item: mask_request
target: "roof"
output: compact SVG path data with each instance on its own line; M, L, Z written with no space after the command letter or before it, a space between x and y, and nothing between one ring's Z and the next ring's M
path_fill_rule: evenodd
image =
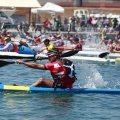
M34 8L41 7L40 2L39 4L38 0L0 0L0 7L20 7L24 8L22 7L27 8Z
M35 13L40 12L53 13L64 13L64 8L60 6L50 2L47 2L44 6L40 8L32 9L31 12Z

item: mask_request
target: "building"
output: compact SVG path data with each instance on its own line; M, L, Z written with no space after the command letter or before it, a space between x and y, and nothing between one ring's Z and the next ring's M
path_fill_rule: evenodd
M115 8L119 8L120 6L120 0L82 0L82 7L99 7L112 8L110 7Z
M65 8L65 13L60 15L62 16L63 19L65 16L69 18L70 17L72 16L75 9L85 9L89 10L90 13L94 8L94 11L100 11L100 10L104 12L105 13L111 13L120 14L120 0L38 0L42 6L48 2L51 2L59 5ZM17 8L17 11L12 17L19 22L24 21L30 21L28 22L36 21L36 19L37 19L35 14L31 14L30 16L30 10L27 8ZM40 13L39 15L42 19L40 20L44 21L43 17L44 18L51 18L51 15L49 14L44 13Z
M64 7L74 7L72 6L77 7L112 7L119 8L120 6L120 0L39 0L40 4L43 5L47 2L52 2L56 4L60 5Z

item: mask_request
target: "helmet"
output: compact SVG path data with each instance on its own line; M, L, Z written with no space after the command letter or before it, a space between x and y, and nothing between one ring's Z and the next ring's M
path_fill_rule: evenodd
M37 41L40 41L40 38L38 37L34 39Z
M44 42L45 43L46 42L50 42L50 40L49 39L45 39Z
M79 41L79 38L75 37L74 40L75 41Z
M5 41L10 40L11 40L11 37L5 37L4 39Z

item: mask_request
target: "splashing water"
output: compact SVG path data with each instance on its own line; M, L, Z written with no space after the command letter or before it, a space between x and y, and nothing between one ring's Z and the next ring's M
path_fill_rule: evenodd
M120 89L120 81L117 81L117 84L113 87L119 89Z
M83 64L77 66L80 67L81 71L80 69L80 75L79 73L80 79L79 77L80 81L80 86L84 88L95 88L102 87L106 87L107 83L107 82L103 80L103 78L96 68L95 65L92 65L92 66L88 64L83 63Z
M85 45L83 46L83 50L92 50L95 51L93 50L97 51L95 50L102 51L107 50L106 46L102 41L99 35L87 34L89 35L86 35L85 41Z

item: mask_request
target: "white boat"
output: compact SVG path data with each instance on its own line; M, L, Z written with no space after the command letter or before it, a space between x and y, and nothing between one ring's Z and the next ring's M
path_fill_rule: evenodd
M24 59L28 58L26 59L41 59L42 60L43 58L43 60L47 58L47 55L43 53L37 54L35 57L35 58L34 57L34 55L25 54L21 54L14 52L0 52L0 59L21 59L26 58ZM69 57L64 57L72 60L83 61L88 61L100 63L117 63L115 62L120 63L120 58L110 59L96 57L92 57L82 56L76 56L76 55Z
M116 61L116 59L108 59L96 57L91 57L81 56L76 56L76 55L69 57L64 57L72 60L83 61L91 61L101 63L115 63ZM37 59L44 57L42 58L48 57L44 54L41 53L37 55L36 56Z
M23 58L34 59L34 55L26 54L20 54L16 52L4 52L0 51L0 59L22 59Z
M110 52L108 51L79 51L77 55L84 56L92 57L96 57L100 55L100 54L106 52ZM107 56L110 58L120 58L120 53L111 53Z

